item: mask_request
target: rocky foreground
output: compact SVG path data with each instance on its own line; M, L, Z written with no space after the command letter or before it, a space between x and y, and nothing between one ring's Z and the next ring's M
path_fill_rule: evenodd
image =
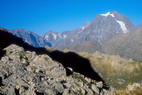
M38 55L33 51L26 51L21 47L14 44L12 44L5 48L4 47L5 55L1 57L0 64L0 94L3 95L100 95L108 95L115 92L116 91L112 88L107 89L103 88L103 82L97 82L86 77L78 73L73 72L73 74L69 76L66 75L66 71L62 64L52 60L49 56L44 54Z

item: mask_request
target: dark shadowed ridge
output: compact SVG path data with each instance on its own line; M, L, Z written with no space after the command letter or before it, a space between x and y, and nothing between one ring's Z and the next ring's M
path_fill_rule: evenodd
M15 44L19 46L24 48L25 50L34 51L38 54L46 54L50 56L53 60L57 61L63 65L66 69L67 71L69 70L68 67L72 68L73 70L74 71L79 73L87 77L97 81L102 81L104 82L102 78L98 75L98 73L93 70L89 61L89 60L84 58L73 52L71 52L65 53L57 50L50 52L48 51L44 48L36 48L26 43L21 39L13 35L6 30L2 29L0 29L0 59L5 53L5 51L3 49L12 44ZM69 73L66 74L69 75Z

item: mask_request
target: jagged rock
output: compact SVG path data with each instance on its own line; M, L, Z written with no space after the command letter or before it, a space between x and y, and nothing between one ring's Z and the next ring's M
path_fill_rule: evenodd
M27 95L37 95L34 91L33 89L29 89L26 94Z
M89 89L87 89L87 95L94 95L93 91ZM95 91L95 93L96 93L96 92Z
M0 93L4 94L5 95L44 95L60 95L58 94L67 95L92 95L99 94L98 89L94 87L98 87L102 88L103 87L103 83L102 82L98 83L94 80L87 78L83 75L80 74L73 71L73 75L68 76L67 77L65 68L61 64L57 62L52 60L48 55L42 54L39 55L35 53L37 52L32 51L28 51L24 50L24 48L14 44L11 44L11 45L5 48L6 53L5 55L1 57L0 64L0 84L1 88L0 89ZM92 87L87 87L90 85L95 85ZM94 84L96 83L97 85Z
M99 94L99 88L95 85L93 83L91 87L94 92L96 92L96 94Z
M69 95L69 89L65 89L63 93L63 95Z
M55 88L59 93L63 93L64 89L63 85L61 83L57 83L55 84Z
M103 88L103 82L101 81L96 83L97 87L102 88Z
M10 87L7 92L7 95L16 95L16 93L13 87Z
M85 76L85 80L88 82L91 82L91 79L86 77Z

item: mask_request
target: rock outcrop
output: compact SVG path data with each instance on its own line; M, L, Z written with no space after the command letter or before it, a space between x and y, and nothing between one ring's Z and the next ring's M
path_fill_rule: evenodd
M6 51L6 55L2 57L1 56L0 65L0 80L1 78L0 93L3 95L82 95L96 95L101 93L106 94L110 92L103 88L104 83L100 82L97 82L81 75L78 73L73 72L73 74L69 76L66 76L66 71L64 67L59 63L54 61L47 55L38 55L34 52L28 51L24 51L24 49L23 48L13 44L4 49Z

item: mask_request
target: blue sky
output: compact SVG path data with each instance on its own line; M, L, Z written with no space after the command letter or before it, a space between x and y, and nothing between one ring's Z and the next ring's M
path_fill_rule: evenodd
M11 30L11 29L20 28L28 30L35 32L39 34L43 34L48 31L51 30L56 32L60 32L68 30L70 30L81 27L83 24L94 19L97 14L105 13L109 11L116 11L126 16L136 25L137 25L142 22L142 0L0 0L0 27L3 27L8 29Z

